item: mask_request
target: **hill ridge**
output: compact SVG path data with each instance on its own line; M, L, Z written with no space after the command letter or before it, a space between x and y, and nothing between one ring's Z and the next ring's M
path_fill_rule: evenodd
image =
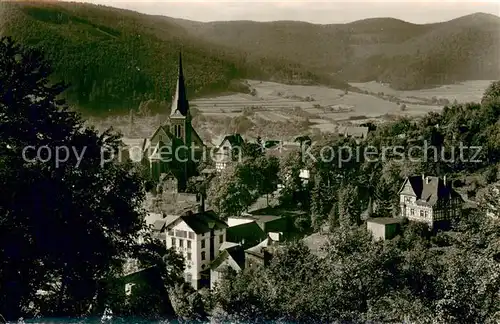
M211 93L234 91L250 93L252 89L241 79L256 79L286 83L309 84L323 84L343 90L350 87L347 82L381 81L397 89L416 89L473 79L500 79L500 38L497 32L500 28L500 17L491 14L475 13L445 22L429 24L415 24L394 18L371 18L344 24L317 24L291 21L265 22L248 21L202 22L140 13L130 10L86 3L47 1L2 2L4 17L0 23L1 33L12 36L21 43L40 48L54 64L57 77L72 84L66 95L73 105L91 109L136 108L142 100L170 100L175 81L177 52L182 47L184 52L188 90L192 98ZM481 22L481 17L489 17L486 22Z

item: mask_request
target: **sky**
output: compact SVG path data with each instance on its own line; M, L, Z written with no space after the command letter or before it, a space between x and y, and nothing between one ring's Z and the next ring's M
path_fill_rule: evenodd
M445 0L437 1L407 1L403 0L395 1L380 1L374 0L352 1L314 1L300 0L278 1L273 0L261 1L236 0L230 1L207 0L203 1L187 0L182 1L162 0L151 1L147 0L129 1L125 0L78 0L96 4L100 4L137 11L148 14L162 15L204 22L211 21L244 20L266 21L285 20L296 20L322 24L335 23L344 23L362 19L380 17L389 17L401 19L413 23L428 23L445 21L476 12L482 12L500 15L500 1L493 1L472 2L468 1L449 1Z

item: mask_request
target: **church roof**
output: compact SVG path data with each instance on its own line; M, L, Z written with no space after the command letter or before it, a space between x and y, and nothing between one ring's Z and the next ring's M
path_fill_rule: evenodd
M182 63L182 57L180 52L179 54L179 64L178 77L176 87L176 91L172 101L171 111L170 116L173 117L186 117L189 111L189 104L187 99L186 90L183 72Z

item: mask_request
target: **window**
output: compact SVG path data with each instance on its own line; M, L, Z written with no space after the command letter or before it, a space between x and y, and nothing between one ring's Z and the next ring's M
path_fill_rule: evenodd
M192 279L192 274L188 273L187 275L186 273L186 281L189 283L191 283Z
M172 230L168 230L168 235L170 236L174 236L174 231Z
M191 241L188 240L187 243L187 248L190 249L191 249Z
M415 215L415 211L416 210L412 209L410 211L411 216L414 216Z
M194 233L192 232L188 232L188 238L190 239L194 239Z
M183 247L184 246L183 242L185 242L181 239L179 239L179 247Z
M182 230L176 230L175 232L175 236L185 238L187 238L187 232Z
M224 235L220 235L219 238L219 242L221 245L224 241Z
M207 252L203 251L201 253L201 259L203 262L206 258L206 253Z
M190 261L192 260L192 254L191 253L187 253L187 260Z
M429 217L428 212L429 211L425 211L424 215L425 213L425 218L428 218Z
M421 209L420 212L420 217L424 217L424 213Z
M174 243L176 243L176 239L174 238L171 239L172 245L173 246L177 245Z
M204 249L205 247L205 239L202 239L201 242L201 249Z

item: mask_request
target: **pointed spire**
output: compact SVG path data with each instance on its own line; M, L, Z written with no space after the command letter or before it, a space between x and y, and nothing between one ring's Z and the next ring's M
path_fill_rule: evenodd
M179 53L178 77L177 81L175 94L173 98L171 110L171 116L187 116L189 109L189 104L186 95L186 91L183 72L182 61L182 55L180 50Z

